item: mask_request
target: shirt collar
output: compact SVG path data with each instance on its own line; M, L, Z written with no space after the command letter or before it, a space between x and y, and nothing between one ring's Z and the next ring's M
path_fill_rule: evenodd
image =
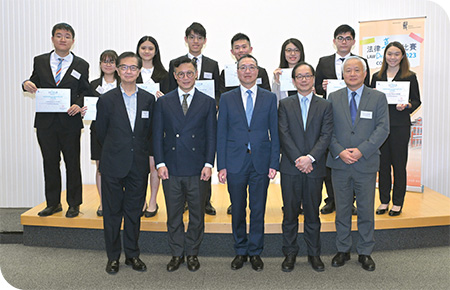
M301 99L304 97L306 97L308 99L308 103L310 103L312 99L313 93L314 92L309 92L311 93L306 96L300 95L302 94L297 93L298 96L301 103Z
M185 94L189 94L189 97L193 97L195 92L195 86L191 91L187 92L187 93L182 90L178 87L177 90L178 90L178 94L180 98Z
M132 95L137 95L138 89L137 85L136 87L136 91L130 96L127 95L122 87L122 83L120 86L120 90L121 90L123 96L132 97L134 96Z
M54 50L51 55L51 56L54 60L55 61L59 62L58 58L62 58L65 60L62 62L72 62L73 58L73 54L69 52L69 54L67 56L63 57L59 56Z
M255 82L255 85L249 89L252 91L252 96L255 96L256 98L257 92L257 85ZM248 89L241 85L240 86L241 94L244 95L245 95Z
M345 56L344 57L340 56L337 52L335 55L335 62L341 64L341 62L340 58L345 58L345 59L349 57L350 55L351 57L351 53L349 53Z

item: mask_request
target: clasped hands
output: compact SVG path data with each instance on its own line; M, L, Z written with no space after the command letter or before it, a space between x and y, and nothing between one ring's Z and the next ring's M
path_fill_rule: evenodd
M344 163L349 164L353 164L359 160L362 156L362 154L358 148L348 148L340 152L339 155L339 157Z

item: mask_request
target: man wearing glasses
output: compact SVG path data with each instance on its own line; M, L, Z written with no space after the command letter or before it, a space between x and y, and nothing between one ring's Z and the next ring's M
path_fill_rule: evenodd
M327 98L327 88L329 79L333 79L342 80L342 67L344 60L350 56L355 56L350 52L355 43L355 32L353 28L348 25L344 24L335 29L333 43L336 48L336 53L331 55L320 58L316 68L315 89L317 94L321 95L325 98ZM328 198L325 199L325 205L321 210L321 214L329 214L335 211L335 204L334 193L331 180L331 169L327 167L327 174L325 178L325 182ZM370 72L368 64L366 59L364 59L367 65L367 76L365 77L364 84L369 87ZM353 205L353 215L357 215L356 207Z
M105 241L108 260L106 272L113 275L119 271L119 260L121 252L120 230L123 218L123 238L124 250L126 258L125 263L137 271L146 271L146 266L139 258L140 252L138 242L140 227L140 218L146 195L148 175L150 171L148 159L151 153L152 146L150 141L155 97L151 94L137 87L136 80L139 75L142 65L142 60L132 52L123 52L116 61L117 70L121 81L121 86L106 92L98 101L97 108L96 126L98 138L102 146L102 151L99 170L102 176L102 200Z
M279 107L279 133L282 156L280 166L282 195L284 207L284 213L282 225L283 237L283 252L285 259L282 264L282 271L291 272L294 268L299 247L297 242L298 230L298 220L300 204L303 203L304 219L304 236L307 247L308 261L315 271L324 271L324 265L320 258L321 245L320 240L320 230L321 224L319 216L319 208L322 197L322 185L326 172L326 152L331 140L333 125L333 119L331 103L313 94L314 80L314 70L312 66L304 62L300 62L293 67L292 76L293 81L298 93L280 100Z
M257 86L258 65L256 59L250 55L245 55L238 60L237 69L240 86L222 95L220 102L217 132L217 167L219 171L218 177L221 183L228 182L228 190L232 204L232 229L235 242L234 247L236 255L230 266L234 270L241 269L250 255L250 261L254 270L259 271L263 270L264 264L260 257L264 243L264 218L269 180L274 178L279 167L279 148L277 103L275 94ZM250 231L247 239L246 210L247 206L247 187L248 189L250 216Z
M159 99L155 106L153 129L154 151L155 164L162 182L166 202L167 216L168 241L171 250L172 258L167 266L167 271L172 272L178 269L187 257L187 266L190 271L195 271L199 269L198 252L203 239L206 191L211 175L215 157L216 145L216 105L213 99L195 88L195 83L198 73L195 62L186 56L174 61L174 75L179 87ZM189 208L189 224L186 234L183 221L184 204L186 200Z

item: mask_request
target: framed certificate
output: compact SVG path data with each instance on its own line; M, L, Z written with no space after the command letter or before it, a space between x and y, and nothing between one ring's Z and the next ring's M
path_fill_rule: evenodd
M66 113L71 105L71 94L70 89L47 89L43 88L36 91L36 112L49 113Z
M280 75L280 90L283 91L297 91L297 88L294 86L292 78L292 68L284 68L286 69L281 69L282 73Z
M388 103L389 104L409 104L409 99L410 81L398 81L393 82L381 81L376 81L376 89L384 93L385 93Z
M209 96L214 99L215 99L215 89L214 80L197 80L195 83L195 88Z
M346 84L344 80L330 79L328 79L327 91L327 95L331 94L331 93L336 91L342 88L346 87Z
M86 113L84 117L84 120L96 120L96 105L99 98L100 97L90 96L85 96L84 99L84 106L88 107L87 108Z
M225 87L230 87L239 86L240 84L240 82L237 75L237 65L235 64L228 64L230 65L225 65L224 71L225 83Z
M139 88L143 89L152 94L156 97L154 98L157 99L156 94L156 92L160 90L160 84L158 83L138 83L140 84L136 84Z

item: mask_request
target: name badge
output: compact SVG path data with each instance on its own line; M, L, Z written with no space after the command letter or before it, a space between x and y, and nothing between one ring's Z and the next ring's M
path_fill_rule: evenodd
M141 118L144 119L148 119L149 117L149 111L142 111Z
M81 74L75 70L74 69L71 73L71 75L77 79L78 81L80 78Z
M262 83L262 78L257 78L256 84L259 85L263 84Z
M212 73L210 72L204 72L204 79L212 79Z
M363 119L372 119L372 112L370 111L361 111L360 118Z

